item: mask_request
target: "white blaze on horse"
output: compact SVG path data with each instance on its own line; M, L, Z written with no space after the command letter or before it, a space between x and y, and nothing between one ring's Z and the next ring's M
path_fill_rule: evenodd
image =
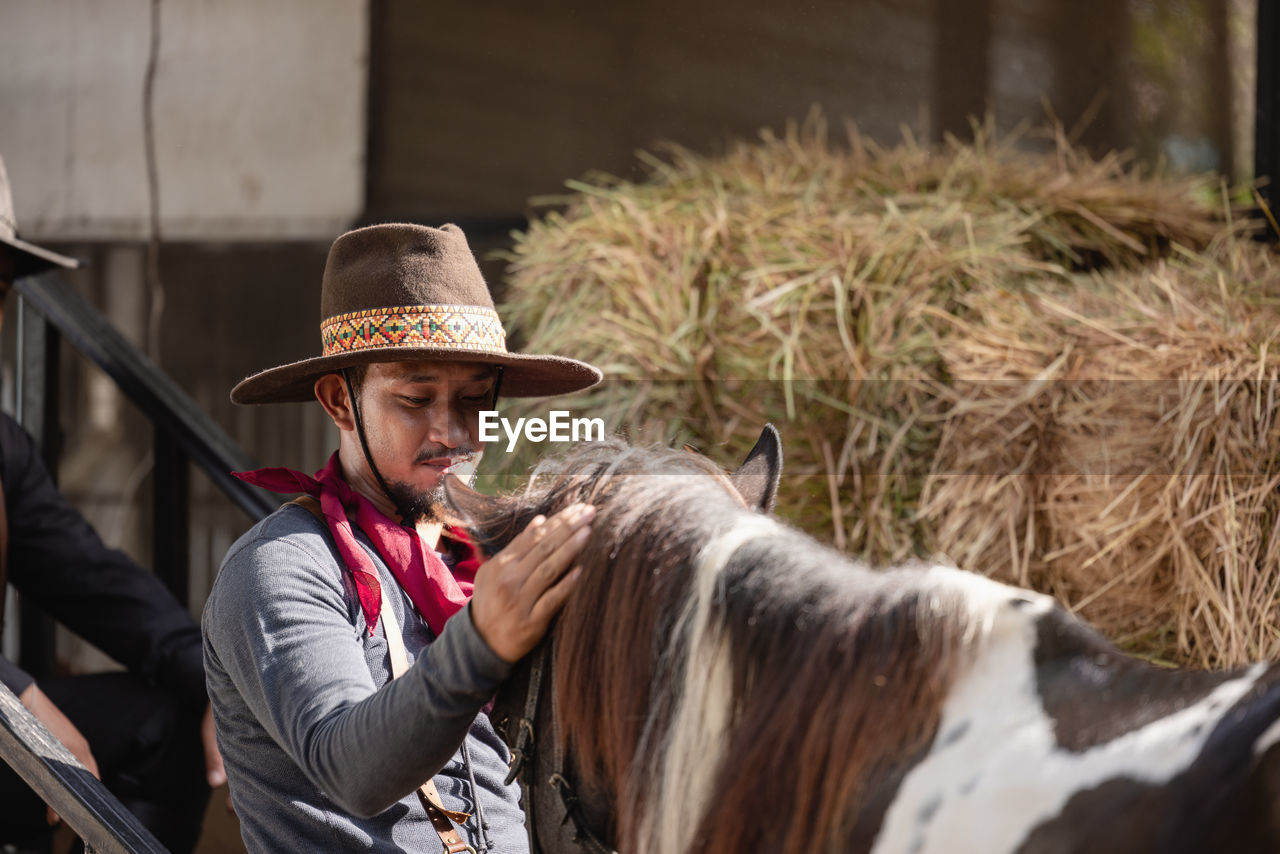
M498 550L532 518L581 500L598 506L578 588L543 646L504 689L495 712L516 752L536 852L617 851L651 854L716 854L1089 852L1280 851L1280 670L1261 664L1228 674L1163 670L1126 656L1047 598L947 566L921 564L873 572L768 516L781 466L777 434L768 427L742 469L729 477L700 455L607 442L582 446L541 467L523 494L486 498L451 480L449 502L486 549Z

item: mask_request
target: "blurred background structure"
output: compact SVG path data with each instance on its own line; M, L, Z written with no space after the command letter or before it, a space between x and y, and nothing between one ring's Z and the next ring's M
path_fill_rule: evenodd
M908 136L923 144L971 135L974 117L988 114L1002 132L1056 118L1089 151L1131 150L1140 162L1221 174L1230 184L1253 179L1256 138L1271 146L1270 125L1256 127L1258 44L1276 45L1275 0L807 0L793 4L748 0L427 4L409 0L113 0L0 0L0 138L23 235L89 261L72 283L259 462L315 470L337 440L318 406L231 407L230 386L253 371L317 352L319 280L328 244L348 226L395 220L463 225L500 300L504 269L492 256L536 210L530 200L563 192L565 181L597 170L632 179L644 172L635 152L667 139L705 155L821 108L831 126L853 121L865 137L888 145ZM151 565L151 481L157 467L149 425L97 368L69 353L60 363L59 482L108 540ZM191 477L188 605L198 614L222 554L251 521L198 473ZM79 669L105 666L73 637L58 636L56 667ZM3 405L16 408L16 322L5 326Z

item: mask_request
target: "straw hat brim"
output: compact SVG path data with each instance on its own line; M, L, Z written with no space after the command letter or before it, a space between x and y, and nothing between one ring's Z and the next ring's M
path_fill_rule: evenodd
M11 238L0 236L0 243L15 249L15 277L22 277L37 274L53 268L75 269L81 265L78 260L51 251L16 237Z
M430 349L411 347L381 347L377 349L315 357L266 370L244 379L231 391L231 400L237 404L256 404L315 401L314 384L323 375L358 365L403 361L442 360L501 365L503 370L499 394L503 397L537 397L559 395L590 388L602 380L601 372L589 364L565 357L515 353L495 353L437 347Z

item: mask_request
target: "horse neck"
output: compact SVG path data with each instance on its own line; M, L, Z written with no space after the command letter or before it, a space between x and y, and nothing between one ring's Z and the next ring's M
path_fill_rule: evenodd
M585 570L555 629L555 702L560 720L561 748L574 764L580 785L612 804L633 802L644 795L635 788L643 776L636 764L651 739L666 726L669 697L661 685L672 677L673 653L671 639L681 635L700 554L719 532L736 527L743 519L761 522L764 517L748 511L719 484L708 484L706 479L683 485L678 477L661 476L650 485L663 490L657 495L643 489L601 509L579 561ZM619 822L627 821L627 810L618 810Z
M755 815L783 813L789 823L826 827L829 838L847 839L870 777L894 757L916 754L936 728L947 666L945 632L922 642L917 617L925 599L915 585L861 569L825 547L735 503L681 496L638 517L634 507L619 515L623 537L604 511L595 524L603 544L581 557L587 569L558 626L555 689L564 742L584 787L596 791L616 810L618 841L623 848L659 852L682 851L694 840L698 850L722 852L757 848ZM828 738L814 739L814 720L822 720ZM776 788L761 787L761 780L779 780ZM886 698L869 705L868 695Z

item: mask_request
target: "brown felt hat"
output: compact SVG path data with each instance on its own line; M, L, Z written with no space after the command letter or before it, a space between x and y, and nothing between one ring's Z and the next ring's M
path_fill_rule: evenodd
M10 185L3 159L0 157L0 244L10 247L15 259L15 278L35 274L54 267L75 268L79 266L78 261L17 238L17 226Z
M601 381L601 372L589 364L558 356L511 353L506 350L504 330L494 308L491 295L460 228L451 224L438 228L409 224L387 224L357 229L340 236L330 249L322 281L321 302L322 355L260 372L240 382L232 391L231 400L239 405L314 400L314 383L320 376L353 366L373 363L433 359L486 363L502 366L501 392L504 396L525 397L556 395L588 388Z

